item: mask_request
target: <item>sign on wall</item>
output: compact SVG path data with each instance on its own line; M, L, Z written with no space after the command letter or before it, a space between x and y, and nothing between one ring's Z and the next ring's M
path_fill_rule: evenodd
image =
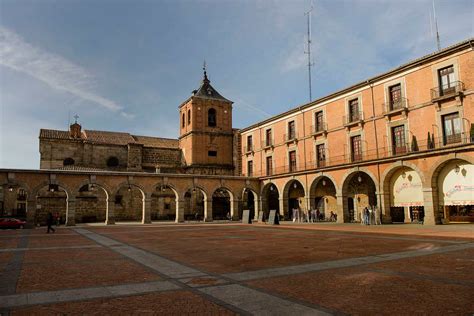
M396 207L423 206L423 197L422 182L420 177L416 171L409 169L404 169L399 171L392 176L391 183L391 197L392 201L391 205Z
M474 205L474 165L466 164L451 164L440 172L438 179L438 185L440 189L439 196L440 194L440 205Z

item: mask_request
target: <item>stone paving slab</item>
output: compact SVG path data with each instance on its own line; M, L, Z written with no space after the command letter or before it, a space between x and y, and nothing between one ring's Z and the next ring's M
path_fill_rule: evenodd
M301 300L340 312L353 315L467 315L474 313L474 302L472 298L473 287L454 284L447 284L431 280L416 279L402 276L371 271L366 271L363 267L351 268L317 272L281 277L250 281L249 285L277 294Z

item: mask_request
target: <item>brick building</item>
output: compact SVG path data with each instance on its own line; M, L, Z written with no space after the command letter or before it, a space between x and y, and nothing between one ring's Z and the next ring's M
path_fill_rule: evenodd
M5 214L24 214L31 221L42 222L47 210L58 211L71 226L74 222L133 220L146 222L165 219L180 221L193 218L208 220L240 217L243 209L250 209L256 218L261 210L268 216L269 210L276 209L286 219L291 219L293 208L305 214L317 209L326 220L331 213L337 214L337 222L358 222L365 207L378 211L384 222L423 222L430 224L465 221L474 221L474 127L474 40L470 39L416 60L332 94L240 130L232 128L232 102L221 95L212 87L206 73L200 86L179 108L180 122L180 135L178 140L133 135L126 133L84 130L76 121L68 131L40 130L40 171L0 170L0 210Z

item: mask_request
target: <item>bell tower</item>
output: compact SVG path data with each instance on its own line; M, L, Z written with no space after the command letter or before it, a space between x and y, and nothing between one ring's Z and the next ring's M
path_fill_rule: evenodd
M211 86L204 62L203 73L203 79L199 88L193 91L191 96L179 106L180 120L180 129L179 146L182 151L185 162L185 168L187 173L203 174L233 174L233 140L232 117L232 106L233 102L225 98L221 95Z

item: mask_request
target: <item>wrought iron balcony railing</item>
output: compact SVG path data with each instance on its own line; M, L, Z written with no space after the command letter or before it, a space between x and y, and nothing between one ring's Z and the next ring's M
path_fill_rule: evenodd
M348 125L359 123L364 120L363 112L361 111L359 112L355 112L351 114L343 116L343 125L347 126Z
M450 97L455 96L461 93L465 90L464 83L460 81L455 81L448 84L438 86L440 87L431 88L431 100L435 100L446 97Z

